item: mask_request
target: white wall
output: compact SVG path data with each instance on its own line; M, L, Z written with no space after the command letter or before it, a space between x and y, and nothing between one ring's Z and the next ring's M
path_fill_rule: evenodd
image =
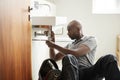
M120 17L119 13L118 15L110 14L112 15L102 14L98 15L92 14L92 0L56 0L56 10L57 16L66 16L68 18L68 22L74 19L80 20L83 26L83 30L85 35L94 35L97 39L98 46L96 54L97 54L96 59L97 59L102 55L104 55L108 53L113 53L113 54L115 53L116 45L116 35L119 34L120 34ZM65 33L66 35L66 32Z
M49 50L47 46L44 41L32 41L32 80L38 80L38 74L41 64L43 61L44 60L49 57L49 53L48 55L49 51Z

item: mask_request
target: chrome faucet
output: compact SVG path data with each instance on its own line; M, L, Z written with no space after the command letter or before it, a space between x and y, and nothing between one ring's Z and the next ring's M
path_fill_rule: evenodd
M39 2L38 1L34 1L34 6L36 9L40 9L38 8L42 6L47 6L49 9L49 13L51 10L51 8L49 4L39 4Z

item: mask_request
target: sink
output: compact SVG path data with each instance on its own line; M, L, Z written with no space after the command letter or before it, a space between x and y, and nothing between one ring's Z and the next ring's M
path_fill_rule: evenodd
M58 17L54 16L34 16L36 17L31 17L32 26L33 25L49 25L53 26L66 24L67 20L67 17L60 17L56 16Z

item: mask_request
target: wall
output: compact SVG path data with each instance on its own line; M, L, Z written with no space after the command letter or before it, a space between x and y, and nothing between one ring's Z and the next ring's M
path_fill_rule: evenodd
M32 41L32 80L38 80L38 74L41 64L43 61L44 60L47 58L48 58L49 54L48 53L49 51L47 50L49 50L44 41Z
M92 14L92 0L56 0L56 15L59 16L66 16L68 18L68 22L74 19L80 20L80 22L81 22L83 26L83 30L85 35L94 35L96 37L98 46L96 54L97 54L96 59L100 58L99 57L108 53L110 53L114 54L116 49L116 35L119 34L120 34L120 15L118 14L119 15L115 14L117 15L111 14L112 15L108 14L102 14L96 15L98 14ZM68 32L64 32L64 36L66 33Z

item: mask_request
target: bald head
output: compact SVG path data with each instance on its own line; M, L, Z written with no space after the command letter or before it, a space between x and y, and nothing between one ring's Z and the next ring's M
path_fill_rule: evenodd
M68 36L72 39L80 39L83 35L82 31L82 27L79 21L75 20L73 20L68 24L67 28L68 32Z
M72 28L74 27L79 29L79 31L82 27L82 26L79 21L75 20L73 20L68 24L67 29Z

